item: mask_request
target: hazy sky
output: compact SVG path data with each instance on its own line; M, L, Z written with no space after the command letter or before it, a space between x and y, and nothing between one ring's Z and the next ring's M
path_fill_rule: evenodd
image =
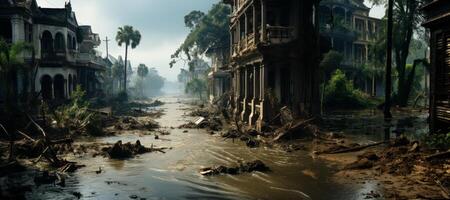
M109 53L116 57L124 54L124 48L118 46L114 40L118 27L125 25L131 25L142 33L141 45L129 52L129 57L134 68L140 63L143 63L150 67L155 67L160 73L163 76L170 80L174 81L179 71L183 64L181 63L171 69L169 68L170 56L182 42L188 33L188 29L184 25L184 16L193 10L200 10L206 12L215 3L219 2L219 0L72 0L72 7L76 14L79 25L91 25L94 32L99 33L100 37L104 40L106 36L111 40L109 43ZM40 7L64 7L65 0L37 0ZM384 8L375 8L371 15L373 16L380 17L384 15ZM106 54L105 42L103 41L98 50Z

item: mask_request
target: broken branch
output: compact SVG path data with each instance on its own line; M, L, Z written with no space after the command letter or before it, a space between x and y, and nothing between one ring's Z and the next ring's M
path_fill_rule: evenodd
M354 152L358 151L371 147L377 146L383 144L390 142L388 141L382 141L384 142L379 142L371 144L355 147L347 149L340 150L327 153L328 154L336 154L343 153Z

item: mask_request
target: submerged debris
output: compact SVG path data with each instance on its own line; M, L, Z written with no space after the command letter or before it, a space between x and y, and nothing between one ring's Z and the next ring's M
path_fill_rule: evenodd
M154 130L160 127L158 123L156 121L149 119L143 122L137 120L133 117L123 117L118 120L118 122L114 126L115 129L120 130L150 130L148 131Z
M239 166L234 167L218 166L203 168L200 173L201 174L206 176L224 174L228 174L235 175L243 173L249 173L255 171L265 172L270 170L263 162L259 160L243 163L240 163Z
M159 100L156 100L154 101L147 106L154 107L160 106L164 105L164 102L163 102Z
M111 148L105 148L104 151L105 151L109 154L110 158L117 159L122 159L131 158L139 154L142 154L150 152L160 152L165 153L166 147L160 148L153 147L153 144L150 148L144 147L138 139L135 144L130 143L130 142L124 144L123 145L121 140L120 140L114 144Z

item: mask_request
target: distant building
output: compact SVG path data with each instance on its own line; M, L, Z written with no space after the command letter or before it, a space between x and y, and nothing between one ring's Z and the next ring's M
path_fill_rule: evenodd
M37 75L35 80L36 84L35 92L40 92L42 98L47 100L68 98L75 88L78 83L87 91L88 95L94 95L99 87L100 82L97 76L98 71L104 70L105 64L99 56L94 50L100 43L98 35L92 32L90 26L79 26L75 14L72 10L70 2L66 4L64 8L42 8L38 6L35 0L0 0L0 37L11 43L22 41L30 43L34 46L38 65ZM31 54L22 54L25 60L27 65L31 65ZM22 77L18 76L17 84L20 92L24 81Z
M230 50L229 48L212 48L207 51L207 53L211 59L212 63L211 70L208 75L209 87L210 102L212 103L220 98L231 89L231 72L229 68Z
M447 134L450 130L450 27L450 1L446 0L435 0L422 7L426 15L426 21L423 25L430 29L431 36L430 39L430 45L431 51L430 56L431 60L430 77L430 128L433 133L440 133Z
M230 26L231 38L230 62L229 66L232 71L232 81L234 108L234 116L247 125L260 130L275 116L280 112L280 106L288 106L296 115L310 115L319 114L320 101L318 92L319 88L318 69L317 64L319 51L317 47L318 28L317 15L318 5L313 4L313 1L287 0L224 0L232 6L232 10Z
M341 53L343 57L342 69L348 74L355 74L354 70L361 70L363 66L369 61L369 50L371 43L375 42L380 33L381 21L382 20L368 16L371 9L364 5L364 0L322 0L320 3L320 9L319 13L320 17L320 32L323 37L327 38L331 45L331 49ZM382 81L381 76L378 81L376 76L372 75L370 79L363 78L355 76L355 83L367 93L373 96L379 95L383 95Z

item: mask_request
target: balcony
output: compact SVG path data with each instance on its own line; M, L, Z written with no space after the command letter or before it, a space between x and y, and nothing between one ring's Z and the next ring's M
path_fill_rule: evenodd
M290 42L295 38L294 33L294 28L292 27L272 26L268 26L270 27L267 27L267 38L269 43L272 44L282 44Z
M93 68L101 68L105 66L106 66L106 64L104 60L100 57L95 55L96 54L88 53L77 53L76 56L76 62L83 65L95 67Z
M73 57L67 52L62 50L58 50L54 51L50 50L46 51L47 50L43 50L41 53L41 58L44 62L55 63L67 62L73 61Z

